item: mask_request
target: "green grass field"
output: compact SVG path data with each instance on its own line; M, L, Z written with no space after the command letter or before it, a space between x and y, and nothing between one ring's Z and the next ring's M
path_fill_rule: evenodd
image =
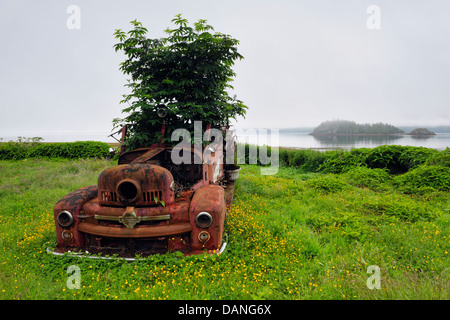
M98 174L104 169L115 164L109 160L30 160L0 161L0 299L450 299L449 263L450 239L449 191L437 191L407 194L401 192L392 175L359 169L339 174L307 173L291 168L281 168L275 176L260 176L260 167L252 165L243 166L237 183L233 209L229 212L226 223L228 246L224 254L183 257L179 254L156 255L136 262L96 260L54 256L47 253L46 248L55 246L53 206L61 197L79 187L95 184ZM69 289L66 284L70 276L66 271L71 264L80 267L81 289ZM380 289L368 289L367 282L372 273L367 273L369 266L377 266L380 271Z

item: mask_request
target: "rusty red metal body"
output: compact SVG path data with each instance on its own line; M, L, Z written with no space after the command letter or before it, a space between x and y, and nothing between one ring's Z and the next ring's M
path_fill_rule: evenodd
M122 153L117 166L106 169L99 175L97 185L79 189L69 194L55 204L54 213L57 238L57 247L54 252L78 251L83 250L91 253L114 254L126 257L133 257L137 254L144 256L151 254L178 251L188 254L219 251L223 245L223 231L227 208L231 207L234 190L234 180L226 179L223 164L220 160L224 150L216 148L214 153L205 159L195 148L191 148L191 164L174 164L171 160L171 153L180 151L160 144L150 147Z

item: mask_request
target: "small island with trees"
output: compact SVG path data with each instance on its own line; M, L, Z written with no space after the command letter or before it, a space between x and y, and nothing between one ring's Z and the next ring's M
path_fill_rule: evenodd
M343 120L335 120L331 121L327 121L323 122L318 126L314 129L311 135L317 136L324 135L377 135L381 134L385 135L398 134L404 134L404 131L392 125L382 123L368 124L359 124L353 121Z
M409 135L414 136L433 136L437 134L425 128L417 128L413 130L409 133Z
M333 136L356 135L403 135L407 134L405 131L395 126L381 122L372 124L359 124L353 121L345 120L334 120L323 122L316 127L314 129L311 135L316 136ZM425 128L416 128L407 135L420 136L431 136L436 134Z

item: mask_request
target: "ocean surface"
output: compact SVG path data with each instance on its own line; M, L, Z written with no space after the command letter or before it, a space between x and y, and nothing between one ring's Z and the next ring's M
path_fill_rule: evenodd
M387 135L365 136L323 136L319 137L310 135L307 133L287 133L283 132L279 133L267 131L267 135L265 132L258 132L250 134L245 132L237 137L238 142L246 142L259 145L313 149L323 150L334 149L341 149L348 150L354 148L373 148L382 145L420 146L430 148L441 150L450 147L450 133L439 133L433 136L421 137L417 137L406 135Z
M323 150L332 149L342 149L361 148L365 147L370 148L376 147L382 145L393 145L420 146L442 150L446 148L450 148L450 133L438 133L434 136L420 138L407 135L389 136L349 136L315 137L303 132L293 133L280 132L268 130L237 130L237 142L246 142L259 145L300 148L307 148ZM16 141L19 136L28 138L35 137L42 137L44 142L62 142L85 141L117 142L114 138L110 137L111 132L25 132L15 133L7 132L2 134L0 131L0 141L6 142L11 140ZM116 139L120 139L120 135L116 135Z

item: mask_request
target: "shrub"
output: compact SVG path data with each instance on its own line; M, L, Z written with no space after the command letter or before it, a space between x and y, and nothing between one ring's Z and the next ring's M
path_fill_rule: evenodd
M301 168L302 169L307 172L317 172L319 171L322 164L328 159L329 155L328 153L324 152L317 151L311 150L305 150L305 160Z
M109 156L109 150L110 146L107 144L102 142L88 141L76 141L78 142L66 143L55 143L41 144L32 150L29 157L63 158L101 158Z
M0 144L0 160L18 160L28 158L34 158L38 157L45 158L69 158L73 159L78 158L104 158L110 155L109 150L110 146L106 143L94 141L84 141L60 143L39 143L17 142L13 142L9 142Z
M353 149L349 151L337 151L329 152L325 160L320 166L319 171L327 173L343 173L355 167L368 167L374 169L387 169L389 173L395 173L393 174L403 173L424 163L431 157L439 153L437 150L422 147L418 147L391 145L385 145L374 148L363 148Z
M245 115L247 107L235 97L230 97L229 90L235 74L232 68L235 62L244 58L237 50L238 40L216 31L202 19L190 26L187 20L178 15L172 21L175 26L165 29L165 37L152 39L147 37L148 30L137 20L131 21L133 29L127 32L117 29L114 34L119 41L114 47L115 51L123 51L126 59L120 65L120 70L129 77L126 87L130 89L121 102L127 105L121 112L128 114L124 119L113 119L114 127L119 128L127 124L127 149L131 150L135 148L147 146L160 141L161 127L164 123L165 133L163 142L171 144L171 135L176 129L183 128L194 131L194 120L209 124L214 128L228 125L230 120ZM164 121L160 115L161 111L165 114Z
M14 142L8 142L6 143L2 143L0 146L0 160L18 160L23 159L27 157L27 149Z
M424 163L434 154L439 152L436 150L423 147L417 147L394 145L384 145L371 149L368 153L364 163L371 168L386 168L389 172L394 174L403 173Z
M238 145L237 143L236 160L238 164L260 164L258 152L258 146L249 144L247 143L243 144L239 143ZM242 149L243 151L244 154L242 154Z
M370 149L364 148L357 149L353 149L350 151L338 151L330 152L328 157L326 161L320 166L319 171L327 173L340 173L348 171L352 168L361 166L365 166L365 158Z
M292 149L279 149L280 164L284 166L297 168L302 170L306 172L318 172L321 165L325 162L328 157L328 153L318 151L314 150L308 150L298 149L300 150Z
M357 187L366 187L375 190L379 190L383 189L383 184L384 184L390 181L390 176L386 169L373 169L365 167L356 167L351 169L347 172L345 174L346 179L348 183Z
M24 137L18 137L16 141L9 141L4 143L0 143L0 160L18 160L23 159L28 157L29 150L34 147L38 145L43 138L41 137L26 138Z
M429 157L425 163L428 165L439 165L443 166L450 167L450 148L446 148L446 149L440 152L438 152Z
M429 166L425 165L422 165L402 175L395 177L394 183L399 189L401 191L405 193L424 193L424 188L428 187L428 191L432 191L429 187L439 191L450 191L450 167L439 165L433 165Z
M295 167L291 164L291 160L296 152L298 151L294 149L279 148L280 165L281 165L285 167Z
M385 145L374 148L370 151L367 156L365 160L366 165L371 168L384 168L388 169L390 173L400 173L407 172L408 168L405 164L400 161L400 158L405 149L405 146L398 146L396 145L392 146Z
M359 175L360 179L366 179L362 186L371 187L368 179L375 178L385 179L389 174L402 174L407 172L424 164L431 165L438 165L450 167L450 148L440 152L434 149L422 147L403 146L395 145L384 145L374 148L359 148L348 151L321 151L306 149L299 149L279 148L279 158L281 166L296 168L306 172L341 173L345 173L356 168L380 169L382 171L368 171L363 169L353 172L349 176ZM251 148L249 144L245 144L245 156L240 156L239 163L249 163L251 150L256 151L257 159L257 164L260 164L258 151L256 145ZM365 178L360 175L367 175ZM268 149L270 154L270 146Z
M415 168L426 163L430 158L439 154L440 152L436 149L421 147L417 147L407 146L403 153L400 157L400 161L405 164L408 168L408 170Z

